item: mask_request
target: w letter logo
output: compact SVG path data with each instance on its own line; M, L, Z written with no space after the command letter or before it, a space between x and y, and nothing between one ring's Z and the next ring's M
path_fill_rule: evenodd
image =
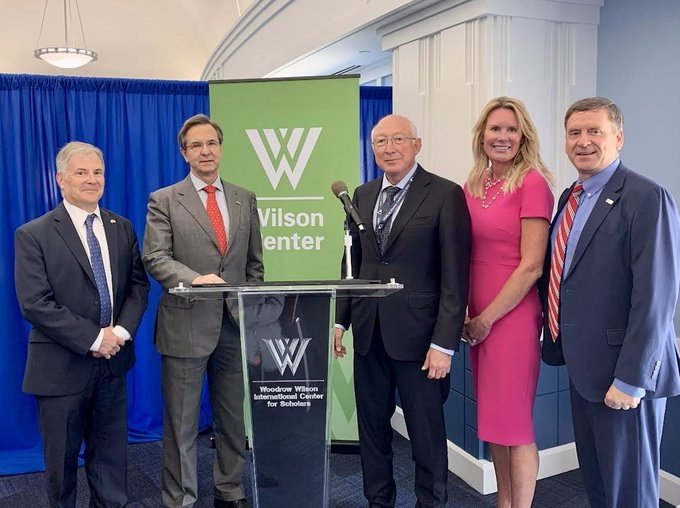
M245 129L250 141L262 165L273 188L276 189L283 174L287 175L293 189L296 188L322 130L319 126L314 128L249 129Z
M294 376L304 355L307 347L312 338L306 338L298 339L280 338L278 339L265 339L264 341L267 345L282 376L283 376L287 366Z

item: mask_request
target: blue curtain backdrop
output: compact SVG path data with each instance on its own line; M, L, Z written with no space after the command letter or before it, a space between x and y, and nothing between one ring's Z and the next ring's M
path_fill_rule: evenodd
M22 393L21 386L26 355L28 326L21 317L15 297L13 276L14 250L13 234L17 227L55 207L62 200L55 178L55 156L60 147L72 139L90 142L103 149L106 166L106 186L101 205L131 219L141 242L144 229L147 199L150 192L186 176L187 168L177 148L176 134L186 117L201 112L208 113L208 83L34 76L22 75L0 75L0 183L6 191L0 205L0 332L4 335L0 340L0 398L4 412L0 422L0 474L12 474L43 469L42 453L37 423L36 405L33 397ZM160 289L154 283L148 309L136 336L137 362L128 379L130 441L159 439L161 431L160 361L152 343L154 316Z
M367 86L360 88L360 164L361 171L360 176L360 182L364 183L378 177L381 173L375 162L370 139L370 134L371 130L378 120L387 115L392 113L392 87L385 87Z
M144 228L148 195L152 191L180 180L187 174L187 168L176 145L176 134L185 119L198 112L209 113L208 86L206 82L187 82L8 75L0 75L0 184L5 190L5 197L0 203L0 362L0 407L4 410L0 423L0 475L16 474L44 469L35 400L21 391L29 327L19 312L14 290L14 232L17 227L55 207L62 200L55 178L55 156L60 147L72 139L89 142L103 149L106 166L106 186L101 205L129 218L133 223L141 244ZM137 362L128 377L128 417L130 442L159 440L162 430L162 408L160 378L160 359L153 346L153 326L160 288L153 280L149 306L135 338ZM361 182L378 176L368 138L372 127L378 119L391 112L391 88L362 87L360 91L362 153ZM209 405L205 396L199 425L204 429L210 422Z

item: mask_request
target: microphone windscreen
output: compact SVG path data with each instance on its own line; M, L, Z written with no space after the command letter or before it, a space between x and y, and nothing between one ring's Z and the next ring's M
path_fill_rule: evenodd
M343 181L334 181L331 185L331 189L335 196L338 197L344 190L344 192L348 192L348 188L346 183Z

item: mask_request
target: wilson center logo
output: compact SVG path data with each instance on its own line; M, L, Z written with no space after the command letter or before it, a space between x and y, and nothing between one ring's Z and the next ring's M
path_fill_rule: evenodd
M264 339L281 374L285 374L284 373L287 366L294 376L304 356L307 347L312 338L295 338L291 339L287 338L279 338L277 339Z
M303 173L322 130L319 126L310 128L246 129L246 133L272 186L276 190L283 174L287 176L294 191L295 190Z

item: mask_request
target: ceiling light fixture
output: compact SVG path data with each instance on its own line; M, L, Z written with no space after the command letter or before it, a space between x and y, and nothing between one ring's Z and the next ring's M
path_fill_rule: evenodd
M50 0L46 0L37 44L38 48L34 52L34 56L54 66L61 68L77 68L93 61L97 60L98 56L96 52L87 49L81 16L78 3L78 0L67 0L63 0L64 38L64 46L40 47L40 40L45 22L47 7ZM73 3L75 3L76 11L84 48L75 47L72 40L69 39L69 24L73 32L74 21L73 20Z

